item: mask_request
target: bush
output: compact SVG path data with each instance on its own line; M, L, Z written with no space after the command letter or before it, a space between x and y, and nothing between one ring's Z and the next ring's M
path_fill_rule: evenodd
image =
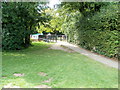
M30 34L35 30L35 27L37 23L36 20L38 11L37 13L36 7L36 3L24 2L25 3L21 2L3 2L2 5L3 9L2 7L2 30L3 28L2 33L2 46L3 50L17 50L28 47L30 44ZM34 30L33 29L34 27Z
M84 48L98 53L109 57L113 57L118 58L118 53L119 39L118 34L119 36L119 29L118 22L119 24L118 16L120 15L118 5L118 3L112 3L105 7L102 7L100 10L100 11L91 16L83 17L80 16L79 19L79 23L77 18L76 20L76 23L74 25L70 25L69 28L69 32L67 33L69 38L68 39L69 42L74 42L72 43L78 44ZM76 37L76 38L74 37L75 35ZM73 18L75 18L74 16Z

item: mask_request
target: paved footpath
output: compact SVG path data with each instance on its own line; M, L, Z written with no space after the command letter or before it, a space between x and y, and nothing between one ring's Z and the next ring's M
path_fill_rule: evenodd
M114 61L110 59L96 54L91 52L79 47L76 45L71 44L67 42L59 41L58 40L57 44L65 46L77 52L89 57L92 58L92 59L107 65L111 67L119 69L118 68L118 62L116 61ZM120 65L120 62L119 63ZM120 70L120 67L119 68Z

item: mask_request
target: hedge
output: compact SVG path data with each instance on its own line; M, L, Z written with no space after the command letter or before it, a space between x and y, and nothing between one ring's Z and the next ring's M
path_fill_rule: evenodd
M110 4L110 5L106 7L102 7L100 10L100 12L98 12L91 17L92 16L84 17L84 16L79 18L79 22L77 18L76 21L76 23L67 27L69 28L69 32L67 33L68 37L68 41L79 45L84 48L98 53L112 58L113 57L118 58L119 54L118 56L119 39L120 32L119 34L120 27L118 23L120 23L119 18L118 18L120 14L119 12L118 3L113 3L115 4Z

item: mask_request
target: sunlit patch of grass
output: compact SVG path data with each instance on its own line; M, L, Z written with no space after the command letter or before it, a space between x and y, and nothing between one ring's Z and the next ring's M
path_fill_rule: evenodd
M117 69L112 68L102 64L87 57L78 53L70 53L59 50L52 50L47 48L53 43L37 42L32 44L34 45L32 46L27 49L18 51L10 52L3 52L3 65L2 72L3 70L2 76L4 76L4 78L2 78L2 83L0 86L1 87L2 87L10 83L15 86L19 86L23 88L31 87L32 88L39 85L46 85L50 86L54 88L79 88L83 87L88 88L117 88L118 86L118 73ZM15 77L13 74L16 73L22 73L25 75L21 77ZM40 72L42 72L46 74L45 76L41 76L37 74ZM51 78L52 78L51 82L47 83L42 82L50 79Z
M25 88L29 88L32 87L33 84L30 83L25 81L25 79L21 78L12 78L8 80L6 79L8 78L1 80L4 81L6 80L6 82L1 83L5 86L3 87L10 88L14 86L17 86Z

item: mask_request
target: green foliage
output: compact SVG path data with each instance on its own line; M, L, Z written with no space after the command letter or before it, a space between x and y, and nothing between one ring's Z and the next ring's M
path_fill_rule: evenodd
M17 50L21 49L25 47L28 47L30 44L30 34L34 32L36 30L36 26L40 26L40 23L43 23L48 20L45 17L45 15L40 7L40 4L39 3L29 2L3 2L2 5L3 9L2 7L2 30L3 28L2 37L2 46L4 51L4 49L7 50Z
M82 47L90 50L101 54L109 57L113 57L118 58L118 56L119 36L118 38L120 28L118 25L119 21L118 18L120 14L119 13L118 3L104 3L106 2L100 3L91 3L87 2L83 3L80 2L79 4L71 3L66 3L62 6L63 10L63 12L67 12L65 13L63 18L65 18L63 23L62 28L68 37L68 41L79 45L82 46ZM98 6L99 8L96 7ZM84 8L83 10L81 9ZM94 8L91 8L92 7Z
M3 10L2 19L2 29L3 27L2 34L2 40L3 38L2 43L3 49L21 49L22 44L24 43L22 39L23 39L22 36L23 38L25 28L24 23L24 17L22 20L21 14L23 13L22 8L24 7L19 7L20 5L20 3L2 3L2 8L3 6L2 12ZM25 14L27 17L28 13L26 12L23 12L27 14Z
M79 27L79 34L80 32L79 38L80 42L79 44L83 47L92 51L94 51L107 56L112 57L116 57L117 59L118 55L118 48L119 44L118 42L119 38L118 36L119 34L118 29L119 31L118 24L118 9L117 4L110 4L109 6L101 8L99 12L93 16L91 17L85 18L82 20L80 20L81 25Z
M63 22L63 20L61 20L60 13L59 12L49 8L45 10L45 12L48 16L49 21L48 21L42 25L41 26L39 30L38 28L38 32L46 31L47 32L54 32L61 31L61 26Z

